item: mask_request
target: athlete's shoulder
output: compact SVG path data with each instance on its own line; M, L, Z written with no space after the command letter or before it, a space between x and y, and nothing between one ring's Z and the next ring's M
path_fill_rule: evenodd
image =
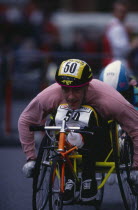
M95 79L89 84L89 86L86 96L87 101L89 101L92 106L99 102L103 104L106 103L106 105L109 100L111 101L109 102L116 100L116 101L120 101L124 103L124 101L126 101L122 95L114 88L102 81Z
M101 81L98 79L92 79L92 80L89 84L89 88L94 88L103 86L107 86L106 85L103 81Z
M108 90L110 86L112 90L113 89L115 89L104 82L98 79L93 79L89 84L90 89L91 88L100 89L102 92L102 88L107 88ZM110 91L110 90L109 89L109 91Z
M61 87L56 83L53 84L47 87L38 94L39 97L40 95L40 97L47 94L50 96L56 96L57 94L57 96L61 94Z
M55 83L45 88L44 91L49 91L52 90L50 91L54 90L58 90L56 91L61 90L61 86L59 84Z
M57 110L57 106L58 107L61 102L62 104L63 98L63 97L61 89L61 87L57 84L56 83L46 88L37 95L34 100L38 102L43 108L47 110L47 108L56 108Z

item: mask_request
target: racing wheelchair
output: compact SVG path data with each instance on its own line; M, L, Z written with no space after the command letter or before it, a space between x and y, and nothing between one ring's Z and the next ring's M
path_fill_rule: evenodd
M30 131L45 131L45 135L42 140L39 149L36 162L33 180L33 193L32 200L33 210L41 210L45 209L56 210L62 210L64 206L62 197L64 192L65 182L65 168L68 164L71 173L72 173L77 186L76 195L72 204L82 205L78 195L80 184L80 170L79 165L82 156L78 153L78 149L75 145L71 147L66 143L65 137L67 132L80 132L78 133L90 132L77 127L67 127L65 119L62 122L62 126L44 125L46 126L30 126ZM133 145L130 138L127 133L122 131L121 127L114 121L108 121L108 128L110 140L111 148L103 161L96 161L96 178L98 186L98 193L96 199L89 204L94 206L97 210L100 209L103 199L104 192L104 188L105 184L112 173L116 173L121 194L124 206L126 210L138 210L137 186L131 181L130 177L130 173L132 169L133 157ZM95 131L100 128L96 128L92 129L91 134L94 135Z

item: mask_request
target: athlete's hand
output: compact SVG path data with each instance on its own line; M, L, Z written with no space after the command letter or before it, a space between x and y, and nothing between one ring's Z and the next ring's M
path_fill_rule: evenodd
M32 178L33 176L33 174L35 166L36 161L34 160L30 160L26 163L25 164L22 169L22 170L24 174L27 178Z
M77 146L79 148L83 147L84 143L82 135L80 133L70 132L67 136L67 141L73 146Z

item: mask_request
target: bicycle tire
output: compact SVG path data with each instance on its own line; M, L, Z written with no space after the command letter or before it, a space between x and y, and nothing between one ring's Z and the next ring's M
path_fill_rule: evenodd
M113 142L113 144L114 158L116 170L117 177L118 179L118 183L124 206L126 210L137 210L138 208L138 200L137 196L134 191L134 187L130 181L130 169L132 165L133 151L132 145L130 139L126 138L124 140L122 149L120 151L120 155L118 152L118 141L116 140L117 136L116 132L116 126L115 122L112 128Z
M57 156L58 157L55 157L52 161L51 172L50 176L49 189L49 209L52 210L62 210L63 208L62 193L60 189L60 181L61 167L62 163L63 163L61 158Z
M49 163L51 163L50 162L49 158L51 153L51 149L49 147L47 150L47 146L50 146L50 141L46 135L45 135L43 139L42 140L41 145L40 145L37 157L35 168L33 180L33 196L32 200L33 210L43 210L48 204L48 191L49 191L48 187L48 183L49 183L51 167Z

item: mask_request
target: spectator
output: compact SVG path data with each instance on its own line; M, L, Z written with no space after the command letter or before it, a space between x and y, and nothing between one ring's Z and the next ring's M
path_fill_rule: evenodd
M104 36L103 43L103 50L105 54L109 56L104 59L103 60L103 65L105 66L111 62L111 61L119 59L127 61L126 60L127 56L131 49L130 41L129 39L129 35L127 29L125 25L125 20L127 13L128 8L125 2L126 1L120 0L116 2L115 2L113 6L113 16L109 23L107 25Z
M128 57L133 47L133 46L130 41L129 34L130 28L126 27L125 21L128 10L128 5L126 1L124 0L119 0L115 2L113 6L113 16L111 20L107 25L103 40L103 52L105 53L105 57L103 59L102 63L103 67L112 62L112 61L119 60L125 65L128 70L129 77L131 77L130 84L134 86L135 85L137 84L135 79L132 77L134 77L132 71L131 73L130 67L128 61Z

